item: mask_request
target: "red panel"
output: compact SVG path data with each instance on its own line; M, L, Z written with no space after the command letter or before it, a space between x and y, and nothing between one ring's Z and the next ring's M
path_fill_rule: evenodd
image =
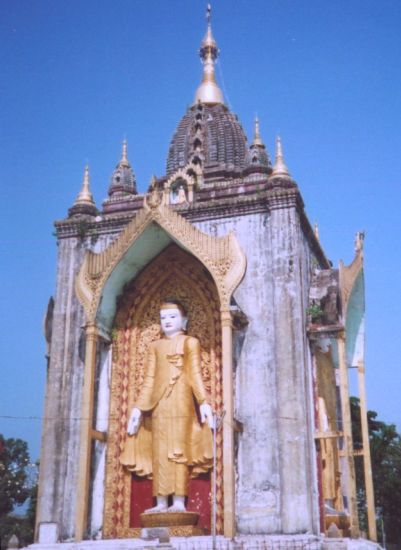
M152 480L132 475L131 490L130 528L137 528L141 527L140 522L140 514L144 512L147 509L153 506L152 487Z
M198 527L205 528L208 534L211 530L211 487L210 474L202 474L201 476L190 480L187 506L187 510L198 512L200 515L198 523Z
M211 487L210 474L204 474L197 478L190 480L187 507L188 511L194 511L200 514L198 526L205 529L209 534L211 527L211 497L210 499ZM151 507L155 504L152 495L152 481L133 475L131 485L130 527L133 528L141 527L140 522L140 515L146 509Z

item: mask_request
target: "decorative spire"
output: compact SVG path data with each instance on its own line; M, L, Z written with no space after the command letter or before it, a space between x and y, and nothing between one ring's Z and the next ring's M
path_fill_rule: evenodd
M269 155L261 138L258 117L255 117L254 126L254 137L252 142L249 147L247 165L245 169L246 173L261 173L270 175L272 171Z
M122 145L122 154L121 159L119 163L119 166L124 167L130 167L130 164L127 157L127 141L125 138Z
M90 190L90 185L89 166L87 165L85 166L84 175L81 191L79 193L74 204L74 205L84 205L93 206L95 205L92 194Z
M136 183L135 176L127 155L127 141L125 138L122 145L122 153L120 161L117 164L112 176L108 192L110 197L111 196L123 198L128 194L136 194Z
M284 177L291 178L290 174L284 160L282 149L281 138L277 135L276 142L276 157L275 162L271 176L272 177Z
M203 65L203 76L202 81L196 92L194 100L194 105L199 102L207 104L224 104L222 92L216 82L215 75L215 62L219 54L219 50L216 42L213 36L211 26L211 5L208 3L206 14L207 26L207 30L201 44L199 52Z
M97 209L94 201L93 196L90 190L90 185L89 166L85 165L84 176L81 189L73 205L69 210L69 217L73 216L88 215L94 216L97 215Z
M258 117L255 117L254 126L254 137L252 145L257 146L264 146L264 145L261 138L260 132L259 121Z

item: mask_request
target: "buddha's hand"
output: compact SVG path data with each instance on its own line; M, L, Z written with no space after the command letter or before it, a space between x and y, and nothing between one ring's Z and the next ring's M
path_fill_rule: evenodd
M135 407L132 410L128 423L127 429L127 433L130 435L135 435L137 432L139 428L142 415L141 410Z
M202 425L207 419L209 425L211 429L214 429L214 420L213 413L211 407L208 403L202 403L200 406L200 417Z

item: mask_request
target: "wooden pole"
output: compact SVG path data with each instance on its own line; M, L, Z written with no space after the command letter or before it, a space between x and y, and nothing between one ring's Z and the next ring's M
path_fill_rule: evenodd
M356 482L354 462L350 404L349 394L348 371L346 355L345 338L344 334L338 337L339 369L340 392L343 427L344 452L347 465L348 508L350 515L350 525L351 537L356 538L359 536L359 526L356 493Z
M233 329L231 313L228 309L221 309L222 339L222 354L223 376L223 401L226 421L223 424L223 476L224 480L223 484L224 492L224 536L231 538L235 536L235 491L234 443L233 390L233 359L232 355L233 351L232 346L233 346L232 333Z
M358 379L360 406L360 410L362 434L363 454L364 473L366 497L367 506L368 526L369 539L373 541L377 541L376 519L375 508L374 494L372 474L371 458L368 425L366 399L365 372L364 362L362 360L358 362Z
M84 537L86 533L88 520L88 508L91 462L92 431L93 425L94 389L96 366L96 356L98 335L98 331L95 324L91 324L86 327L86 344L85 357L84 378L82 396L80 439L77 492L76 517L75 540L80 542Z

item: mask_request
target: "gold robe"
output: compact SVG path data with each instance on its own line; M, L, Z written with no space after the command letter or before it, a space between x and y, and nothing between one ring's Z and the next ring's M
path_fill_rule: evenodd
M159 496L174 494L187 496L189 476L195 477L200 473L205 472L212 467L212 433L208 423L200 424L196 404L201 405L207 398L201 374L200 344L198 339L181 333L172 338L165 337L151 344L148 354L144 379L138 401L133 405L145 413L137 435L128 436L120 459L121 463L131 471L141 476L153 477L153 496Z

